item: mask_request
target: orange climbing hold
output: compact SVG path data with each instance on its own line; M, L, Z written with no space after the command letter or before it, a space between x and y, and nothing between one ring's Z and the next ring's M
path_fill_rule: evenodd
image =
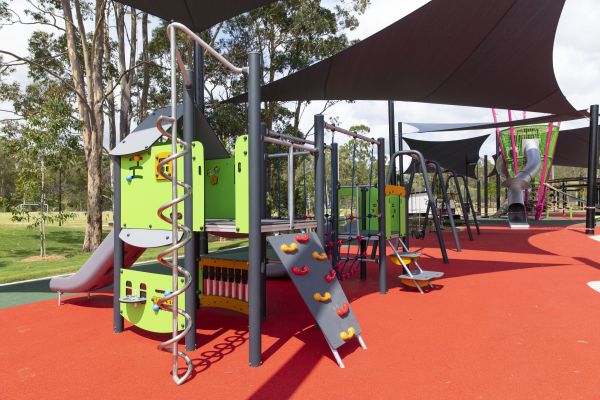
M298 249L298 245L295 243L293 243L289 245L285 244L281 245L281 250L285 253L293 253L297 251Z
M342 307L338 308L336 311L339 317L342 318L346 316L349 312L350 311L349 306L347 303L344 303Z
M344 331L340 332L340 337L341 339L346 341L351 339L354 337L355 333L355 329L353 327L349 327L347 331Z
M313 297L315 301L322 302L327 302L331 300L331 295L328 291L323 294L316 292Z
M318 251L313 251L312 253L312 257L317 260L322 261L324 261L328 259L327 255L325 252L321 253L317 252Z
M296 275L300 275L299 276L308 274L311 268L305 265L300 268L299 269L296 265L292 268L292 272Z
M336 271L332 269L331 269L327 275L325 275L324 279L329 283L333 281L336 277Z
M296 241L302 244L308 243L310 239L310 238L309 234L300 234L296 235Z

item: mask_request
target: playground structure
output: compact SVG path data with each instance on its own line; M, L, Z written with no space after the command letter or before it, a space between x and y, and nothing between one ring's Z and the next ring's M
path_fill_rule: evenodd
M421 270L402 240L406 235L406 199L410 192L385 175L385 140L369 138L326 123L322 115L315 115L315 141L273 132L260 123L259 53L249 53L248 67L235 67L183 25L173 22L168 28L172 52L170 108L158 110L144 121L111 151L115 165L115 228L78 274L65 279L53 279L50 288L60 294L68 292L91 291L113 282L115 332L122 332L124 319L146 332L171 333L171 338L159 344L158 349L172 353L172 378L177 385L186 382L192 371L191 359L177 344L184 338L187 352L195 350L197 306L227 309L248 315L250 336L249 362L252 367L261 365L261 322L266 316L265 283L268 267L282 265L315 317L339 366L345 367L336 349L355 337L366 350L359 326L339 283L353 275L360 262L361 278L366 280L366 262L376 262L379 267L379 292L387 293L386 268L387 245L391 246L404 273L399 279L420 291L443 274ZM246 76L248 84L248 134L237 137L233 155L229 155L206 122L194 98L194 72L185 69L177 50L175 31L181 31L197 44L197 51L207 50L231 73ZM343 221L349 223L340 228L339 198L348 197L348 188L338 187L338 144L324 145L326 130L368 142L377 150L377 181L372 166L369 186L355 185L353 175L349 204L359 204ZM265 162L274 158L288 158L288 218L273 219L266 216ZM315 161L314 218L294 215L294 158L311 155ZM207 234L228 237L248 237L248 247L207 253ZM146 248L168 247L157 256L157 263L132 265ZM326 195L325 152L330 151L332 163L330 196ZM184 88L183 105L177 105L176 88L180 72L183 76ZM423 174L430 207L434 211L436 203L426 174ZM424 168L425 161L419 152L408 150L395 153L409 155ZM448 262L442 234L438 229L438 239ZM417 269L410 269L401 257L410 258ZM269 153L269 145L278 149L287 148L287 152ZM185 362L185 373L179 374L179 360ZM440 225L438 212L431 212L436 225ZM325 201L329 196L332 202L327 215ZM356 255L349 255L353 247L360 249Z

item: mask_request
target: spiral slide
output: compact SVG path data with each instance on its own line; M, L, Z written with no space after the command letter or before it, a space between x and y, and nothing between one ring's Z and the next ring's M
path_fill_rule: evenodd
M111 231L78 272L68 277L57 277L50 280L50 290L61 293L69 293L88 292L102 288L112 284L113 280L114 258L114 231ZM141 256L145 249L137 247L124 243L124 267L129 268Z

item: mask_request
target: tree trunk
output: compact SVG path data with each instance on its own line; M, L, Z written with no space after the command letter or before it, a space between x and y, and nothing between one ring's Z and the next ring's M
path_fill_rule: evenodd
M126 61L125 52L126 48L125 27L125 10L123 5L117 3L115 11L117 18L117 30L119 62L119 75L121 76L120 85L120 101L119 124L120 136L121 140L129 134L131 122L131 86L134 75L134 70L127 71L128 67ZM131 26L130 39L128 44L130 48L129 61L129 68L134 68L136 57L137 27L137 15L134 9L131 9Z
M149 52L148 23L148 13L142 13L142 60L144 63L142 67L143 75L138 118L140 123L145 118L148 111L148 98L150 79Z
M40 225L39 223L40 231L40 257L46 258L46 241L45 220L46 216L44 207L45 199L45 166L44 157L41 160L41 182L40 205Z
M104 34L105 0L96 0L95 7L95 26L99 27L93 34L91 41L91 50L86 40L79 41L82 47L84 67L83 69L77 53L78 38L88 38L82 18L80 0L74 0L77 18L77 26L74 22L70 0L61 0L65 22L68 56L73 76L73 82L76 92L77 104L82 123L83 139L87 165L87 223L82 251L93 251L100 245L102 237L102 212L101 179L102 175L101 166L104 123L103 103L104 99L103 69L104 55ZM84 69L87 75L84 77Z

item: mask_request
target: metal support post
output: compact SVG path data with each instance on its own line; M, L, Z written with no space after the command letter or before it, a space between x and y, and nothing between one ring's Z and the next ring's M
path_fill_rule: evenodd
M121 272L124 262L124 245L119 236L121 231L121 156L113 156L113 188L114 192L113 219L114 251L113 284L113 333L121 333L124 329L124 320L120 312L120 284Z
M378 194L379 216L379 288L380 294L387 294L387 273L386 268L387 250L386 226L385 199L385 185L386 181L385 170L385 140L379 137L378 142Z
M598 151L598 119L599 105L592 105L590 109L590 125L588 157L588 183L587 194L586 217L586 234L595 234L595 218L596 196L597 165Z
M322 243L325 243L325 218L324 214L325 188L325 161L324 142L325 128L324 115L315 115L314 119L315 141L315 146L317 149L315 172L315 217L317 224L317 234ZM332 181L332 187L334 184Z

